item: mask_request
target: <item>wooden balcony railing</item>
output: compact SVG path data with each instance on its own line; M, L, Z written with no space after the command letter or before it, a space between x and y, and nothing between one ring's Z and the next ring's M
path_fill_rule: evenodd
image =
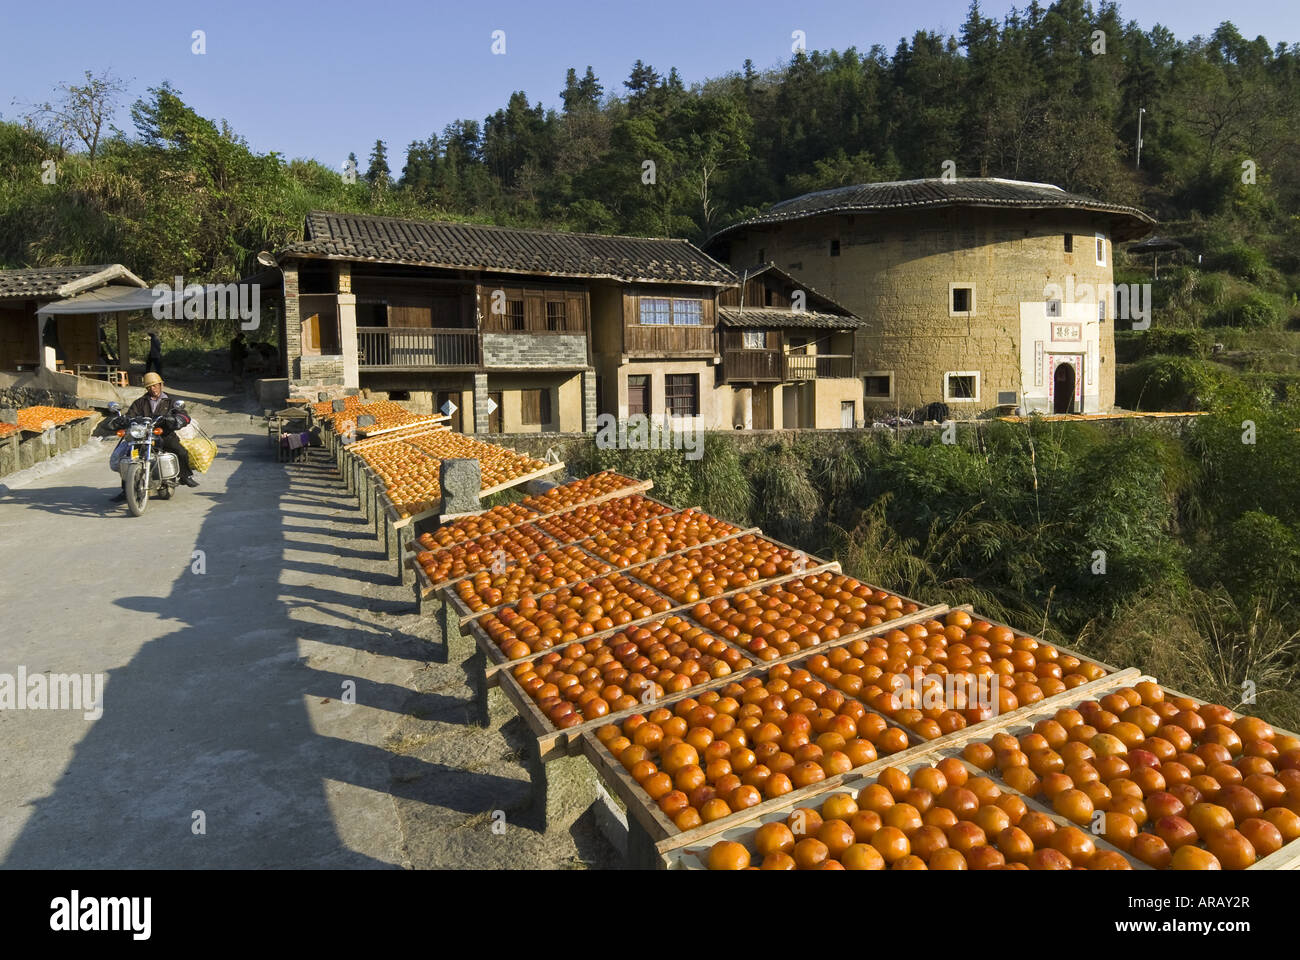
M836 378L850 378L854 376L852 355L839 355L822 354L818 355L785 355L786 375L783 379L790 381Z
M819 379L853 377L853 357L849 355L790 355L777 350L726 350L723 354L723 376L726 381L747 382L789 382Z
M467 329L401 327L357 327L359 369L397 369L418 370L434 368L474 368L480 365L477 330Z
M778 350L765 350L725 350L723 354L723 375L727 381L757 382L764 381L779 382L785 379L782 352Z

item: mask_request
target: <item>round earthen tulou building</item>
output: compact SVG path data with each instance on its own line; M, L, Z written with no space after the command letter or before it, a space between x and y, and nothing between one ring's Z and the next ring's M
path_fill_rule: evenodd
M1113 290L1114 244L1148 234L1154 219L1134 208L1070 193L1054 185L988 178L958 178L864 184L811 193L773 205L766 213L730 226L713 235L706 248L733 266L772 263L849 310L863 321L855 335L856 371L864 386L864 412L869 419L943 403L955 418L972 417L999 409L1067 413L1107 411L1115 404L1115 320L1138 318L1151 306L1145 291Z

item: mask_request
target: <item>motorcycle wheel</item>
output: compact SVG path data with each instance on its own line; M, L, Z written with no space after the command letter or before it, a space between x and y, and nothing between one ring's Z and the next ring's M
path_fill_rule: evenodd
M146 509L148 501L148 487L143 464L133 463L129 467L125 476L125 490L128 509L132 516L141 516Z

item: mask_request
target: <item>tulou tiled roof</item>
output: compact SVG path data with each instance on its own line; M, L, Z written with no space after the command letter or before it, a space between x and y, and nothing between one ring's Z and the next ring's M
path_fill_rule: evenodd
M60 298L72 294L64 287L79 286L78 281L86 281L102 273L104 282L129 273L118 265L112 264L78 265L12 269L0 270L0 299L51 299Z
M764 213L729 226L715 234L710 241L744 227L795 220L825 214L921 210L949 207L981 207L1035 210L1054 209L1084 210L1113 215L1115 238L1121 240L1144 235L1156 221L1136 208L1068 192L1054 185L996 178L959 178L951 180L933 178L862 184L809 193L774 204Z
M723 327L772 329L779 328L828 329L847 330L864 326L864 321L854 317L814 311L797 311L783 308L765 307L720 307L718 308L719 324Z
M456 269L634 281L724 285L731 286L739 282L730 270L687 241L573 233L315 211L308 215L303 240L280 249L278 257L303 256Z

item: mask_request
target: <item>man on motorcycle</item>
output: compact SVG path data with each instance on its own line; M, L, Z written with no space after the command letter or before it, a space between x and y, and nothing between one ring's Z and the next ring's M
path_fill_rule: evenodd
M189 424L190 418L182 411L173 409L173 399L164 392L162 376L154 372L147 372L142 380L147 392L135 401L122 416L127 419L139 417L157 418L161 416L166 418L160 424L164 431L157 441L158 448L174 454L177 458L179 469L179 481L189 487L196 487L200 484L193 474L187 451L176 436L175 431ZM117 501L126 500L124 490L113 500Z

